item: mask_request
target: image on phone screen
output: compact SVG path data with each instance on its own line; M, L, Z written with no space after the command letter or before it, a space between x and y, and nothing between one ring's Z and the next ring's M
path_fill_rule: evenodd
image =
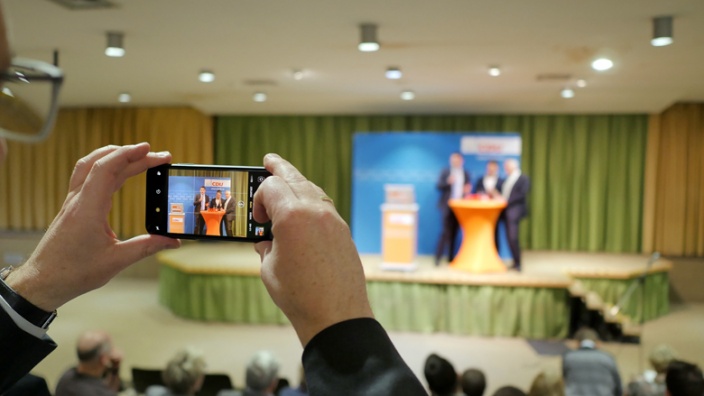
M263 168L253 167L238 167L180 164L153 167L147 171L147 230L151 233L189 239L224 239L246 241L258 241L271 239L271 225L257 223L253 218L253 198L258 186L271 174Z

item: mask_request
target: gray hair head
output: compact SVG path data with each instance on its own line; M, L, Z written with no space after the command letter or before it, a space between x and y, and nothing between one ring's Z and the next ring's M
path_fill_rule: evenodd
M278 361L272 353L268 351L260 351L255 354L247 365L246 374L246 384L248 388L257 391L262 391L267 389L278 379L279 363Z
M199 381L205 374L206 365L201 352L192 348L186 348L177 352L169 361L166 368L162 373L163 382L172 392L180 394L186 394L194 390L194 388Z

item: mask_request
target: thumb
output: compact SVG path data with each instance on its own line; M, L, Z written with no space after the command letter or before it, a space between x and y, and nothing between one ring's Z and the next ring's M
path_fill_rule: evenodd
M164 249L175 249L181 247L181 240L169 238L164 236L146 234L131 238L131 239L119 242L116 247L116 252L122 265L121 270L142 259L152 255Z

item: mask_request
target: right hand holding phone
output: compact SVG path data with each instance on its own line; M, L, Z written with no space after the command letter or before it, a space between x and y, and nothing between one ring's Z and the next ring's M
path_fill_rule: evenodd
M362 265L348 226L335 209L334 205L322 189L306 179L292 164L275 154L269 154L264 157L264 167L273 174L261 184L254 197L254 219L261 223L272 221L273 241L256 243L255 247L262 260L261 277L271 297L292 323L303 346L317 333L334 324L349 319L373 316L367 297L365 279Z

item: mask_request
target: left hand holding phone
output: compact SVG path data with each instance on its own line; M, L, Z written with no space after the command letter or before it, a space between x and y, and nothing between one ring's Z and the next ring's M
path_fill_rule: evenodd
M118 239L107 221L111 205L106 205L127 179L143 172L149 168L171 162L171 154L167 152L153 153L148 143L125 146L107 146L96 150L77 162L70 180L68 195L59 213L51 224L28 261L10 274L6 281L16 292L38 307L48 312L56 309L73 298L102 286L122 270L141 259L168 248L179 248L180 240L157 235L142 235L123 241Z

